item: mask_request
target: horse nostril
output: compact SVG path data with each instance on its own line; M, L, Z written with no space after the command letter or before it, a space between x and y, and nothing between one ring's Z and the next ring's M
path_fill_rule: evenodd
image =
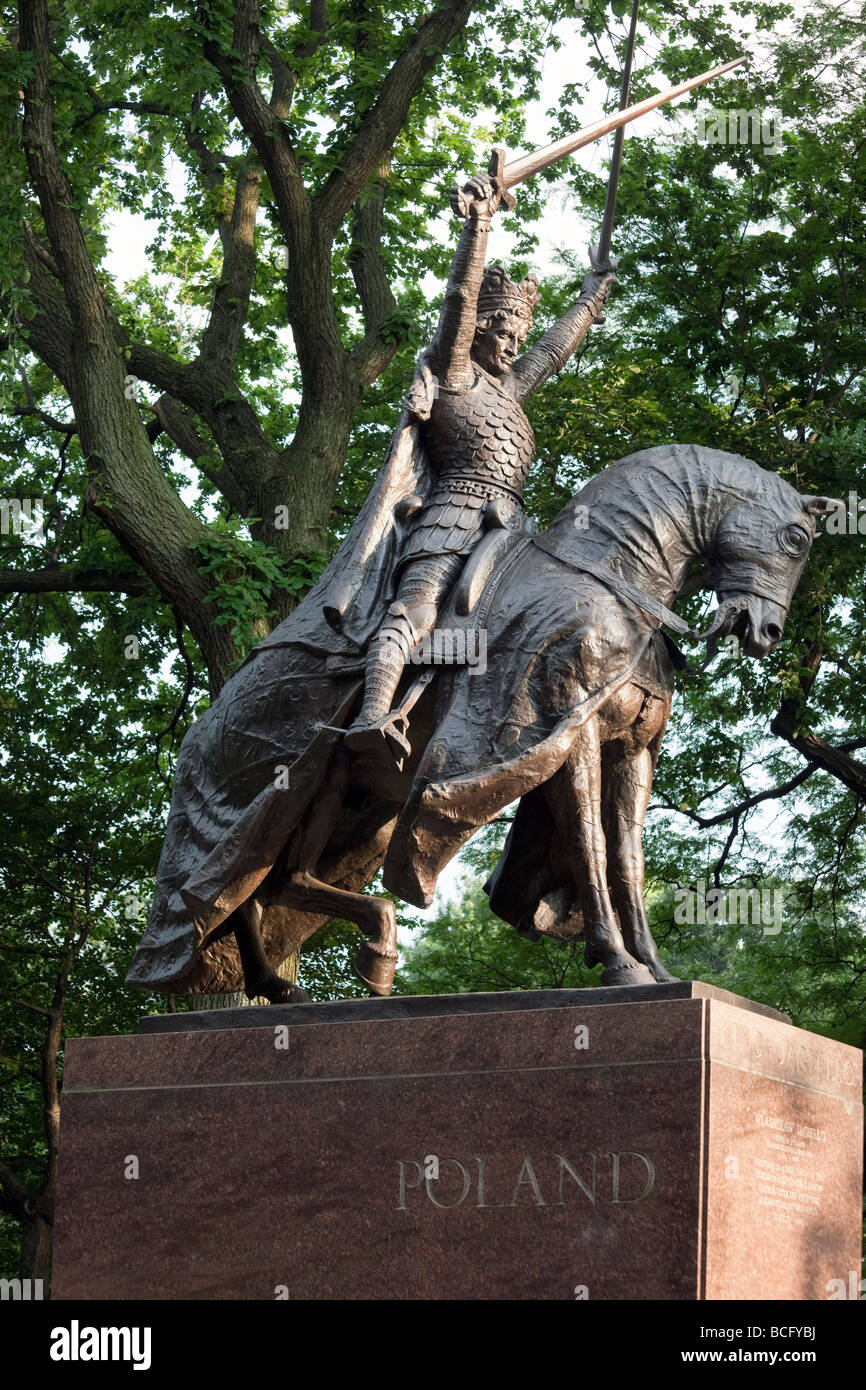
M765 625L764 630L764 634L768 640L776 643L781 639L782 633L781 627L777 623L770 622Z

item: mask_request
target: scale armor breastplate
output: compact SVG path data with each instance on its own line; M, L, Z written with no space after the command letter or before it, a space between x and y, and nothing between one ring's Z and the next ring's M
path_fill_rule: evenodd
M533 461L535 449L533 430L520 404L492 376L475 366L476 380L472 388L464 392L441 387L423 431L432 468L438 476L435 493L447 490L449 477L478 480L506 487L521 497L525 480Z
M534 433L519 403L491 376L476 366L476 381L470 389L461 392L440 387L428 420L422 425L423 439L437 479L405 542L397 569L419 556L469 554L481 537L483 508L491 497L499 498L500 514L514 530L523 525L522 489L534 457Z

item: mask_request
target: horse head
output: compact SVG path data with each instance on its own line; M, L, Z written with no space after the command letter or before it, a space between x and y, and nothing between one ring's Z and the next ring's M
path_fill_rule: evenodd
M803 495L779 478L765 474L763 487L759 496L739 501L723 513L715 534L712 553L709 557L712 582L719 603L711 628L701 636L716 643L728 634L737 637L747 655L757 660L773 651L780 641L795 589L799 581L815 535L817 517L825 515L840 505L835 499Z
M695 562L708 566L719 604L711 628L701 637L715 643L732 633L750 657L761 658L776 648L815 535L816 518L844 505L831 498L807 496L748 458L700 445L672 444L646 449L610 465L592 478L563 509L544 536L544 547L571 564L594 566L594 572L614 571L669 607L677 599Z

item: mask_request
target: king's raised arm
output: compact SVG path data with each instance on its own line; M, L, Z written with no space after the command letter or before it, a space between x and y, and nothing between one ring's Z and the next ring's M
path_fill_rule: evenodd
M514 362L511 372L512 392L518 401L524 402L546 381L561 370L580 345L593 324L600 321L603 309L616 278L612 264L603 269L596 264L586 276L577 302L542 337L536 344Z
M488 238L492 218L499 204L501 192L494 177L482 174L470 180L461 190L454 189L451 196L452 209L466 219L452 261L436 332L426 356L431 371L444 383L457 386L473 381L470 358L476 331L478 296L482 285Z
M425 356L426 364L442 386L453 389L470 388L475 378L473 363L500 379L508 377L507 390L521 403L564 366L583 341L591 326L599 320L615 279L613 262L601 267L589 252L594 266L586 276L578 300L529 351L517 357L531 325L532 311L538 297L536 276L530 276L520 285L513 284L499 265L483 274L491 222L502 198L509 198L500 179L492 172L477 176L451 194L452 207L465 221L452 262L436 332Z
M400 726L405 716L391 706L411 652L434 630L441 606L458 581L467 560L490 529L523 533L527 528L522 491L534 457L534 434L520 402L568 359L598 317L614 278L612 271L592 271L576 304L519 362L516 358L530 328L539 285L535 275L514 283L500 265L483 270L491 222L501 200L513 207L502 173L503 151L495 150L487 173L478 175L452 194L452 206L465 220L451 268L437 329L408 400L434 481L426 496L413 496L407 529L390 578L395 596L366 658L364 702L345 739L352 751L386 746L399 760L412 750Z

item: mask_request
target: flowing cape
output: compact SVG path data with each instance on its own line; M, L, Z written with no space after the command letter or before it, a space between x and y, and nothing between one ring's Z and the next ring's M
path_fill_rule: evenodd
M125 981L131 986L182 991L238 989L241 975L235 947L218 939L218 928L269 873L322 781L333 743L339 736L321 726L342 726L362 689L364 651L393 595L394 568L408 527L407 503L428 496L434 479L416 421L429 409L429 374L421 368L375 483L341 547L301 605L255 648L188 732L181 745L153 903L144 934ZM281 959L299 945L297 913L275 907L267 911L262 933L272 959ZM340 886L363 886L363 866ZM304 913L308 934L325 919Z

